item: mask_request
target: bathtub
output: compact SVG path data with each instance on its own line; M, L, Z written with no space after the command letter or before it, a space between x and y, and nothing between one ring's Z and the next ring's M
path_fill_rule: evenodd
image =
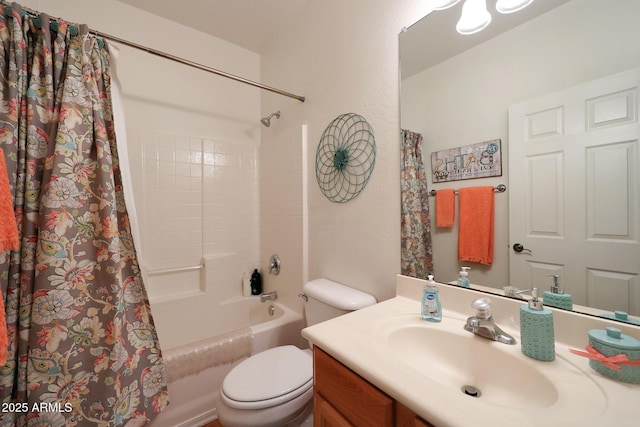
M210 337L193 340L193 330L185 334L192 338L185 341L184 337L173 337L170 342L182 342L182 344L168 348L162 348L169 382L170 405L150 424L154 427L198 427L217 418L215 404L223 379L230 370L240 362L251 355L276 346L291 344L301 347L308 345L300 333L304 325L304 317L280 303L272 301L261 303L257 297L239 297L224 302L215 307L217 322L212 322L211 326L203 329L211 333Z

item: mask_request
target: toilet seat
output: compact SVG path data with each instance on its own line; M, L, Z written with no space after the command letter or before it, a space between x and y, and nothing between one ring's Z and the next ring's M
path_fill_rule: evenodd
M313 364L311 354L291 345L286 345L269 349L250 357L239 364L231 370L224 380L221 391L221 398L229 407L239 409L263 409L279 405L301 396L313 386Z

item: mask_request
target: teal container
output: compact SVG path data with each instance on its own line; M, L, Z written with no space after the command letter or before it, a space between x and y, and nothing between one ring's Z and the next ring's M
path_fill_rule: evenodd
M555 340L553 318L553 314L550 309L543 307L542 302L538 299L537 288L534 288L532 292L533 298L525 305L520 306L520 317L521 349L522 353L531 358L542 361L553 361L555 358Z
M594 329L589 331L589 344L600 353L607 357L623 354L627 356L629 360L640 360L640 340L634 338L627 335L622 334L620 328L609 327L604 330L600 330ZM640 366L619 365L621 370L617 371L596 360L589 360L590 367L601 374L613 379L624 382L636 384L640 384Z
M545 305L568 310L572 310L573 304L572 296L568 294L560 293L556 293L549 291L545 291L543 294L543 300Z
M633 318L629 317L627 312L621 311L616 311L613 313L607 313L601 314L601 317L603 317L620 321L640 326L640 321Z

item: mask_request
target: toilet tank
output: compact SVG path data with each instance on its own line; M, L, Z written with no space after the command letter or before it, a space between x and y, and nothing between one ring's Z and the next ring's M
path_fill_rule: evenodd
M322 278L306 282L303 287L304 293L307 297L305 305L305 311L307 327L339 316L377 303L375 297L369 294L327 279Z

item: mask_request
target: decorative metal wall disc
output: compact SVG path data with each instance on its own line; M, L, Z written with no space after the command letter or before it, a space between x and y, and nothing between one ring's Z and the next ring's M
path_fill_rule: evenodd
M375 139L373 130L364 117L353 113L347 113L339 116L330 123L323 133L316 154L316 173L317 181L323 194L332 202L343 203L355 198L366 186L374 168L376 151Z

